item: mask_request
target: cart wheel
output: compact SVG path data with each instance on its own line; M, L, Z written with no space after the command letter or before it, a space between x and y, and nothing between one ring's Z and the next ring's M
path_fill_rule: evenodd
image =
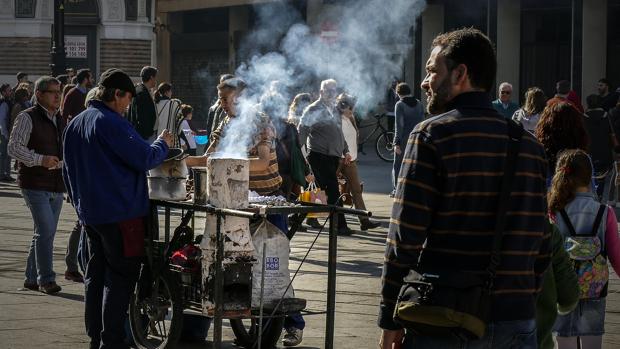
M394 136L394 132L386 131L378 136L375 143L375 149L378 156L383 160L388 162L392 162L394 158L394 149L393 144Z
M129 310L129 318L131 331L137 348L142 349L169 349L175 347L181 333L183 317L183 304L181 294L177 284L169 274L162 274L151 286L152 291L149 295L139 296L145 293L143 289L149 286L145 284L144 280L139 280L136 286L135 291L130 301Z
M251 318L253 319L230 319L230 325L236 337L235 343L247 349L258 349L258 330L259 326L258 319ZM284 317L276 317L272 318L265 318L263 321L263 331L261 347L267 349L275 348L281 334L284 324Z

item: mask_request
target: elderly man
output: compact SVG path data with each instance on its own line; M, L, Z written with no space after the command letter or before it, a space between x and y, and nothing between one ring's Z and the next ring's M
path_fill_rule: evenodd
M53 245L65 190L61 172L62 162L62 134L65 124L58 111L60 104L60 82L53 77L43 76L36 81L35 86L36 102L34 106L23 111L16 118L8 146L9 155L18 161L18 183L27 206L31 212L34 223L34 236L30 246L26 267L24 288L41 291L50 294L59 292L62 288L56 284L53 268Z
M502 82L499 87L498 92L498 98L492 102L493 107L501 114L507 119L511 119L514 113L519 109L519 105L511 100L513 91L513 87L510 83L506 82Z
M326 191L328 203L342 205L342 201L337 201L340 195L338 185L337 175L340 159L344 157L343 162L346 166L351 162L351 156L342 129L342 119L336 109L337 83L334 79L321 81L320 98L307 107L302 115L299 126L300 140L301 144L306 144L308 151L308 160L318 184ZM338 234L349 235L353 232L347 225L344 215L340 214L338 218Z
M536 301L539 285L549 262L550 246L550 232L546 231L546 186L547 166L543 146L532 136L492 108L488 94L494 81L497 64L492 42L476 29L463 29L439 35L434 39L430 56L426 64L427 74L421 86L426 91L428 113L436 116L419 123L410 135L405 152L392 211L383 268L379 325L383 329L382 348L391 348L402 341L402 327L393 320L395 306L404 277L410 274L427 275L426 281L456 275L471 280L482 274L480 291L490 297L470 298L458 286L444 293L458 305L441 307L445 312L462 314L462 304L469 304L486 327L483 338L475 340L455 333L437 337L429 329L407 334L412 343L405 348L536 348ZM509 139L518 156L507 197L505 224L496 222L502 189ZM502 235L498 248L494 243L497 231ZM426 319L434 315L441 318L441 314L420 315ZM491 259L492 252L496 249L498 258Z
M125 333L124 325L130 298L138 278L143 252L145 221L149 208L146 172L162 163L173 141L170 133L166 130L150 145L140 137L123 115L136 92L130 77L119 69L110 69L102 74L95 98L85 111L74 117L65 132L65 163L63 175L69 189L69 195L77 212L78 217L85 227L88 240L89 254L85 278L85 321L91 349L130 348L124 343Z

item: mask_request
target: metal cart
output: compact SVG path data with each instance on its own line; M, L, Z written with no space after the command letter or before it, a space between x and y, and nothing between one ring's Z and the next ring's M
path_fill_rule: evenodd
M224 239L221 230L221 219L227 216L233 216L251 219L263 218L271 214L295 215L287 235L291 239L308 213L329 213L328 275L327 302L326 312L300 312L304 314L326 314L325 348L329 349L333 348L335 313L337 256L337 239L338 213L361 216L371 216L370 212L336 206L306 203L298 203L292 206L257 206L239 210L219 208L208 205L195 205L190 202L178 202L151 200L151 214L145 244L146 258L129 309L130 326L136 345L140 348L173 348L178 340L182 327L184 313L202 315L202 303L203 289L201 271L184 270L169 264L171 238L170 233L171 211L180 212L182 216L182 225L187 224L193 212L203 212L217 216L215 265L219 266L215 272L213 328L213 342L215 348L220 348L222 341L222 321L225 317L222 300L225 275L222 268ZM238 344L251 348L259 348L261 336L278 338L282 328L283 316L289 312L295 312L305 308L305 301L288 304L283 300L264 313L261 309L252 309L252 323L250 329L245 333L240 319L231 319L231 326L236 335ZM163 208L164 215L163 240L159 235L159 208ZM256 331L255 323L260 322L260 331ZM248 346L248 338L253 339L254 343ZM265 327L262 319L266 319Z

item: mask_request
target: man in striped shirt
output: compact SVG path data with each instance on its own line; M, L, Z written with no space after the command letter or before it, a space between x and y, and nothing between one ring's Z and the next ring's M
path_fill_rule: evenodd
M433 42L431 55L426 65L427 75L421 86L426 92L428 112L436 116L418 124L409 137L398 182L388 237L382 279L381 302L378 324L384 330L381 338L382 348L389 348L402 340L404 332L393 320L394 306L404 278L411 269L419 272L418 259L422 252L425 265L435 270L485 272L490 260L497 207L508 143L507 120L492 107L489 92L494 84L497 62L492 44L484 34L474 29L463 29L439 35ZM412 344L406 348L453 348L504 347L535 348L535 301L541 277L549 262L549 233L544 230L546 215L546 193L545 178L547 166L543 147L526 131L521 141L502 243L500 264L494 281L491 317L484 339L468 340L456 336L440 337L407 334Z

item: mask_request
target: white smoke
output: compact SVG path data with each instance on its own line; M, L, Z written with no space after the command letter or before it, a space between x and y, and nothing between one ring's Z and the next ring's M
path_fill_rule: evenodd
M246 37L240 49L241 56L250 57L238 67L234 74L247 82L248 86L239 101L237 116L230 124L218 148L225 154L232 157L244 156L251 141L258 103L263 95L274 92L270 89L273 81L278 81L278 90L289 104L295 94L304 92L315 93L321 80L332 78L338 82L338 87L357 98L358 106L370 108L383 101L386 90L394 77L402 77L402 65L413 43L410 34L417 18L426 6L426 0L358 0L342 2L341 6L324 5L323 11L318 17L318 29L314 31L304 22L298 10L288 2L282 1L254 6L257 17L255 30ZM320 28L326 28L338 35L328 38L321 35ZM287 118L286 112L281 115L269 115L273 118Z

